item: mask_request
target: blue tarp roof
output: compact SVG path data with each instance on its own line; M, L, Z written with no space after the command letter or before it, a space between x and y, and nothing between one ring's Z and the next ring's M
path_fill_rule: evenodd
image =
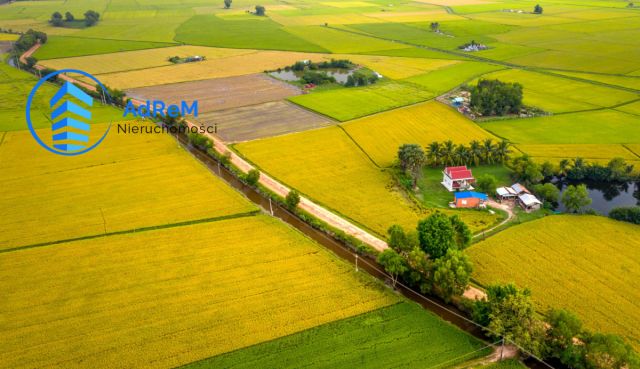
M466 191L462 192L456 192L455 195L455 199L473 198L477 198L482 200L484 201L488 200L488 196L487 194L471 191Z

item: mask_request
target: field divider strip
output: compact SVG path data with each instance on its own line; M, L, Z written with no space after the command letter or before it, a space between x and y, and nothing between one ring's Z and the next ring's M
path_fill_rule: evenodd
M1 250L0 249L0 254L28 249L50 246L64 243L80 241L119 235L129 234L150 231L165 229L170 228L174 228L191 225L207 223L211 223L219 221L255 216L261 213L261 210L253 210L253 211L200 219L168 224L151 226L111 232L80 237L40 243L22 246Z
M622 144L620 145L634 156L640 160L640 154L639 154L635 152L627 146L625 145L627 144ZM1 145L1 140L0 143Z
M341 124L336 125L353 143L368 159L374 166L380 169L384 168L379 165L375 162L375 161L365 150L348 132Z

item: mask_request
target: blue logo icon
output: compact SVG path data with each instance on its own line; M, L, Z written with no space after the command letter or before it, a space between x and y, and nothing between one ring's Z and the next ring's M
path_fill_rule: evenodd
M50 73L41 79L35 86L29 96L26 107L26 118L29 129L32 135L39 144L49 151L60 155L71 156L83 154L97 147L106 137L110 129L110 124L104 134L93 144L89 145L89 134L91 127L88 123L91 119L92 115L88 108L93 106L93 98L88 94L67 80L49 101L50 113L53 146L47 145L38 135L33 125L31 117L31 109L35 95L44 83L56 75L69 72L83 75L93 80L98 88L102 89L104 96L109 97L107 89L94 77L86 72L70 69L65 69ZM69 98L74 97L83 107Z

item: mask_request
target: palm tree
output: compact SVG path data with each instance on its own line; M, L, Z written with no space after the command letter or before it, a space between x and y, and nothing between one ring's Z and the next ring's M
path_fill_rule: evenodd
M559 163L559 174L562 176L566 176L568 170L570 165L570 161L567 159L561 159Z
M473 161L474 165L477 166L479 165L482 158L482 148L480 142L476 140L474 140L470 142L469 151L469 157L471 161Z
M469 151L467 147L461 144L455 148L454 155L455 161L457 165L466 165L469 159Z
M441 147L440 150L441 158L444 165L449 166L453 164L454 160L454 153L456 146L451 140L447 140L449 141L444 142Z
M495 156L497 159L498 163L503 163L508 159L509 155L512 151L510 148L511 144L507 141L505 140L501 140L503 141L498 142L494 150Z
M482 145L483 155L484 160L485 164L493 164L494 148L492 139L489 138L484 140Z
M433 142L427 146L427 158L429 161L433 166L437 166L440 162L441 156L440 144L436 141Z

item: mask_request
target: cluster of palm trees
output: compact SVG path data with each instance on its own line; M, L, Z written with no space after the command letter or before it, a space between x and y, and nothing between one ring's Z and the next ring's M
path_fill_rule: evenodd
M484 141L472 140L469 145L457 144L450 140L441 143L435 141L427 146L426 158L429 164L435 167L442 165L448 166L455 165L472 165L503 163L507 161L511 152L511 144L504 140L494 143L493 139L485 139Z

